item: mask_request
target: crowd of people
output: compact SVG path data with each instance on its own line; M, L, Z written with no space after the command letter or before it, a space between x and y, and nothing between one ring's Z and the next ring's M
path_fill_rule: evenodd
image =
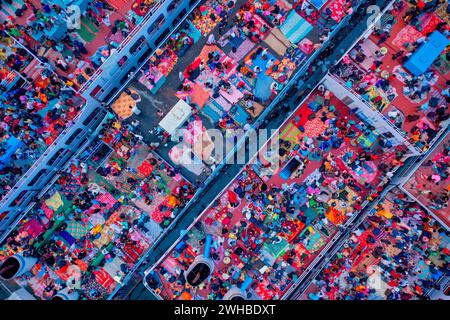
M438 59L422 74L416 75L408 71L405 65L419 48L427 42L430 36L436 32L440 33L448 39L450 35L450 28L444 17L440 17L436 12L440 7L445 6L445 1L434 1L424 2L397 0L392 7L383 17L379 25L368 39L361 40L343 60L340 64L334 67L334 73L345 81L345 85L352 89L377 110L384 114L388 120L407 133L412 143L419 149L423 151L429 148L429 144L448 121L450 114L447 106L450 101L448 90L449 80L445 77L449 70L445 67L448 63L450 53L447 48L440 54Z
M101 59L89 59L88 55L93 53L91 47L87 50L86 43L76 32L76 28L67 28L67 10L56 4L25 1L23 6L7 17L1 17L2 21L0 28L0 58L1 76L0 116L1 120L0 137L1 147L0 154L1 198L7 193L29 167L56 138L63 129L68 126L77 115L83 102L69 87L74 87L87 81L86 75L90 76L101 63ZM103 18L98 15L103 11L104 18L114 10L106 1L91 1L80 17L83 22L90 21L100 29ZM111 27L111 34L121 33L124 38L128 33L128 21L117 19ZM103 52L110 53L110 49L120 44L109 42L110 48L104 48ZM77 69L82 63L85 76ZM33 19L24 19L33 14Z
M448 214L448 208L450 201L450 168L449 164L450 140L448 134L444 139L428 157L424 159L421 165L417 170L405 184L404 188L413 196L439 217L442 223L450 225L450 218Z
M17 10L7 15L0 15L0 68L1 93L0 100L0 117L1 121L0 134L0 198L5 195L32 164L66 127L70 125L80 111L83 101L71 88L79 89L102 63L130 32L135 25L136 17L130 16L102 0L88 1L86 6L83 5L79 17L75 11L75 19L69 19L72 9L60 3L40 2L25 0L22 6L13 5ZM158 2L156 1L139 1L140 17Z
M175 96L187 102L191 107L190 116L180 127L189 128L200 117L203 123L201 127L222 129L241 128L247 131L251 124L272 101L288 82L306 59L326 41L329 34L339 23L341 19L335 20L328 15L322 22L311 25L296 11L296 7L285 1L228 1L208 0L197 7L182 25L156 53L144 68L138 80L154 95L160 94L166 104L175 106L176 102L172 95L174 83L178 84ZM161 138L160 143L164 145L172 142L179 143L178 138L169 139L171 135L155 124L153 131ZM196 175L202 175L210 164L210 157L196 154L205 163L201 169L191 166L187 169ZM170 159L176 163L176 158L180 158L180 153L174 146L169 153ZM157 121L165 114L159 109ZM199 53L193 55L188 53L194 50ZM296 33L297 28L304 31ZM170 97L164 96L167 91ZM301 23L308 27L300 27ZM137 114L136 119L142 121ZM196 46L202 46L200 51Z
M442 151L440 152L433 158L428 160L424 165L431 167L432 171L430 174L426 175L426 179L429 184L433 183L437 185L442 184L445 188L445 184L449 182L448 181L450 176L450 157L449 153L450 151L450 146L448 143L443 145ZM429 207L434 210L439 210L447 208L449 203L449 192L448 187L443 189L442 191L437 194L431 192L427 192L426 185L422 185L426 188L418 191L426 195L429 200Z
M280 130L279 149L263 148L257 161L248 165L154 271L148 281L155 292L167 299L223 299L232 288L252 279L249 290L242 293L248 298L280 299L348 218L363 209L366 200L374 201L405 158L406 149L378 131L321 85ZM112 293L156 239L193 197L195 188L180 175L181 168L164 163L134 132L137 119L127 124L110 115L95 141L60 173L57 181L8 237L0 249L0 261L16 254L37 258L37 262L16 282L29 287L40 299L50 299L65 289L82 299L102 299ZM205 129L198 114L203 113L219 128L250 127L251 122L274 97L308 55L323 44L331 31L351 9L351 2L336 0L315 8L303 0L292 6L283 1L248 0L235 9L236 1L208 0L196 9L189 19L150 60L141 80L155 94L177 63L202 35L208 38L205 46L178 76L180 84L175 95L193 107L188 119L189 139L197 139ZM0 198L4 195L36 159L77 116L83 101L70 87L78 88L119 45L135 25L137 16L109 19L115 10L105 1L90 1L81 21L89 30L108 28L105 45L90 45L86 35L65 26L65 9L47 2L37 6L31 1L0 26L0 78L2 87L0 115ZM338 256L315 282L318 290L309 294L309 299L400 299L423 298L448 265L448 234L414 202L399 192L386 198L355 233ZM442 65L435 65L420 76L413 76L402 69L385 69L386 59L403 63L424 43L431 32L438 31L448 37L449 28L443 21L420 26L442 3L398 0L369 39L377 49L367 51L367 40L360 42L333 71L350 87L404 130L406 122L412 141L423 151L449 117L447 105L450 98L447 88L436 90L442 83ZM213 240L210 256L215 266L208 280L197 287L187 286L185 273L205 247L209 235ZM427 164L434 171L426 177L427 182L437 184L449 178L448 144ZM402 23L423 35L394 52L386 43L398 26L397 16L402 16ZM448 188L440 193L422 191L433 210L448 208ZM391 105L400 94L417 106L416 112L403 114ZM136 1L131 10L138 16L145 14L155 1ZM35 17L28 26L17 23L29 8ZM300 24L307 30L316 30L310 40L308 31L300 35L292 31ZM274 169L270 160L275 158L281 165ZM161 136L164 144L170 134L165 131ZM439 63L449 58L446 50ZM58 58L45 56L53 50ZM402 92L396 92L401 77ZM158 118L165 114L158 109Z
M398 189L394 189L374 208L372 214L352 233L350 238L332 260L316 278L304 297L315 300L361 300L365 299L374 300L398 300L427 299L429 290L440 288L437 282L440 278L448 273L450 254L448 247L450 239L449 233L422 209L418 203L411 199Z
M301 0L296 1L291 1L294 3L293 7L306 19L313 24L318 24L333 25L340 22L346 15L352 13L353 5L357 3L357 1L341 0L329 1L325 0L315 1Z
M4 30L0 30L0 48L5 52L2 68L1 78L0 113L1 122L0 133L0 160L1 190L0 194L2 198L20 177L42 153L72 121L77 115L83 102L72 90L66 90L65 86L57 76L43 66L37 65L36 76L32 79L20 75L29 64L35 61L28 51L20 47L15 46L13 40Z

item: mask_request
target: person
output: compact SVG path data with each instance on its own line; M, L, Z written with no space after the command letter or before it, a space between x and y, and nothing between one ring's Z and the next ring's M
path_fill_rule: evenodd
M182 82L184 82L185 78L183 73L180 71L179 74L179 80Z
M208 45L212 45L216 43L215 37L213 33L212 33L208 36L207 43Z
M378 46L387 41L387 40L390 36L389 33L385 32L383 32L380 36L380 38L378 42L377 43Z
M388 112L388 117L395 120L396 119L400 116L400 112L396 110L393 110Z
M249 111L253 113L255 110L254 104L253 100L249 99L246 102L246 107Z
M274 58L270 58L266 64L266 69L267 69L271 68L275 61L275 60Z
M102 18L102 22L108 27L112 26L111 25L111 23L109 15L104 15Z
M405 53L405 51L403 50L402 50L398 51L399 52L393 54L392 57L393 60L396 60L402 57Z
M420 115L416 114L411 114L407 116L407 120L408 122L412 122L417 120L420 119Z

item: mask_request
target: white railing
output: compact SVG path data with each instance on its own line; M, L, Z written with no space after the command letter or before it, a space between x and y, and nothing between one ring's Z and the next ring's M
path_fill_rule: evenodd
M7 31L5 31L10 38L18 45L22 48L27 51L28 55L29 54L41 64L39 65L44 65L46 64L42 62L38 56L37 56L32 52L25 46L12 35ZM54 70L50 69L50 73L51 71L59 80L59 76ZM71 87L64 84L64 88L67 88L75 92L74 88Z
M0 208L7 203L11 195L22 187L24 183L28 180L28 177L32 176L42 165L46 161L43 161L48 155L61 141L68 134L71 129L76 123L78 119L79 119L84 108L82 105L79 112L73 120L73 125L65 128L58 136L53 143L47 146L43 154L40 155L38 159L36 159L26 172L14 185L12 189L4 196L0 202Z

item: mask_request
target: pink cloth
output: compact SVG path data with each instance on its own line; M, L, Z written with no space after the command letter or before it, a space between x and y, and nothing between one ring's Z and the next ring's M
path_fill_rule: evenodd
M314 45L312 41L306 38L303 38L299 43L298 45L301 50L308 55L314 50Z

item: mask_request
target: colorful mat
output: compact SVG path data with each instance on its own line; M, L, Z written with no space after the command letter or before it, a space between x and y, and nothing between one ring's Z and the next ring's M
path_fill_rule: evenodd
M192 37L194 43L198 42L198 40L202 37L202 33L193 25L191 21L188 21L189 25L188 33L190 37Z
M255 88L254 95L262 101L266 101L270 98L271 94L271 85L274 81L272 78L264 74L260 74L257 79L255 86Z
M282 32L292 43L296 43L303 39L314 27L304 19L298 14L294 11L291 11L284 24L279 28Z
M411 25L407 25L402 29L400 31L395 38L392 43L396 46L405 48L406 46L410 45L423 36L422 34L413 27Z
M70 221L67 226L66 231L70 234L76 239L80 239L81 238L87 234L89 230L89 227L85 226L84 226L78 222L74 221Z
M291 45L291 43L281 31L279 28L273 28L271 31L264 40L265 43L280 56L284 56L287 50Z
M255 45L251 40L247 39L237 48L237 49L235 53L231 52L228 55L236 61L240 61L242 59L252 50Z
M191 103L196 104L200 109L204 107L210 97L208 91L204 90L204 87L198 84L195 84L193 88L192 92L190 95L191 99Z
M345 7L347 0L336 0L334 1L327 7L332 11L331 18L334 20L339 23L344 17L346 14Z
M126 119L130 117L133 113L133 109L137 104L136 100L133 99L131 95L130 95L125 92L123 92L119 97L112 105L111 107L116 114L122 119ZM133 91L131 92L137 94L137 92Z

